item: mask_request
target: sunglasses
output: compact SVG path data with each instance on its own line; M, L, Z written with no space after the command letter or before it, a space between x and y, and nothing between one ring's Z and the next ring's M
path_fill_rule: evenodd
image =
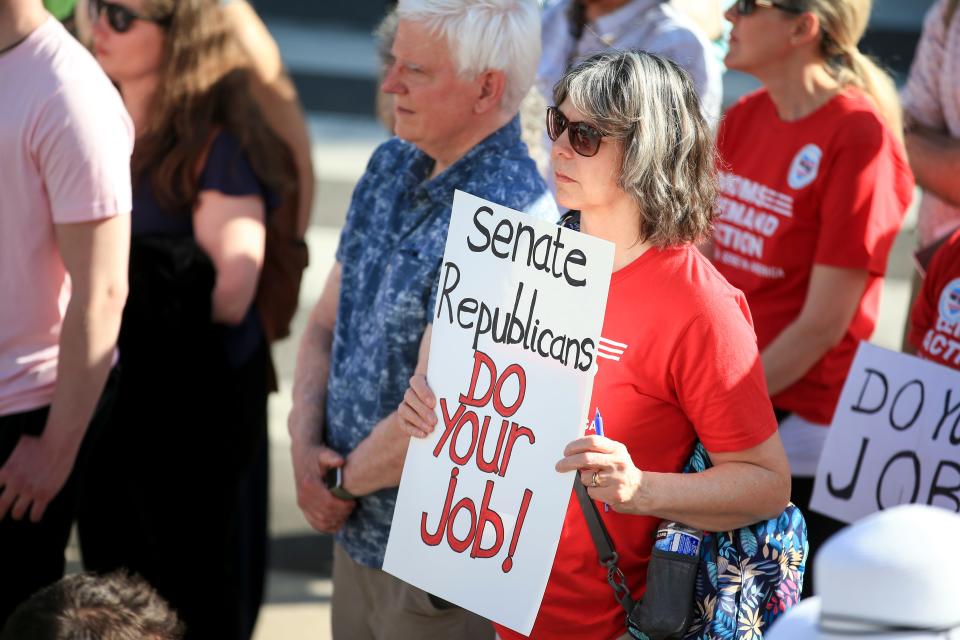
M563 132L567 130L571 146L576 153L582 156L591 157L597 154L602 139L605 135L592 125L582 122L572 122L556 107L548 107L546 121L548 137L553 141L557 140Z
M125 6L104 0L90 0L89 7L91 21L95 23L101 14L106 12L107 21L111 29L117 33L124 33L130 30L137 19L155 23L163 27L169 26L170 17L160 18L153 18L141 15Z
M774 8L786 12L799 14L804 12L804 10L793 6L772 0L737 0L735 6L737 14L743 16L751 15L757 7Z

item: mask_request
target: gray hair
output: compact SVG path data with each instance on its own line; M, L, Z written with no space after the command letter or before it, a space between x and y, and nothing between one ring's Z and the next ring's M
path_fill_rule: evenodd
M399 0L397 12L401 20L408 20L422 24L445 37L459 74L463 77L470 77L489 70L502 71L506 76L506 85L501 106L504 111L511 113L516 112L523 98L533 83L540 55L540 17L536 0Z
M554 101L558 105L568 98L574 108L605 134L622 141L622 157L618 186L632 196L641 211L641 239L660 247L700 241L709 234L714 216L717 184L715 146L710 128L703 117L695 88L688 74L672 60L643 51L609 51L588 57L566 73L554 87Z

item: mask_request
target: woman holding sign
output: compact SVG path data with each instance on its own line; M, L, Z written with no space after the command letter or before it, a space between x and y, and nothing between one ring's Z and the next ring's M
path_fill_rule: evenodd
M552 154L559 204L577 211L581 231L615 243L615 258L589 415L602 414L605 437L593 434L570 442L556 468L561 472L577 471L592 498L610 505L601 515L620 556L619 563L634 598L643 597L647 567L660 519L671 519L708 531L734 529L781 513L789 498L789 470L768 396L746 299L723 279L694 245L710 232L715 192L714 146L691 80L673 61L640 51L593 55L568 72L554 89L555 106L548 109L548 132L554 143ZM626 634L623 611L613 598L578 502L572 496L549 581L531 638L617 638ZM421 438L435 428L434 399L421 375L413 379L400 413L404 431ZM680 473L699 439L709 451L714 467L700 474ZM520 638L507 628L497 628L502 638Z
M880 293L889 253L913 193L913 181L901 141L901 113L893 81L856 48L869 19L870 2L860 0L792 0L777 3L740 0L725 13L733 25L727 66L757 77L765 87L741 99L725 116L717 136L721 161L719 212L714 238L714 264L727 279L746 294L755 322L766 378L793 473L793 500L808 516L810 554L843 523L807 510L824 441L859 341L869 339L877 322ZM813 582L808 572L804 593L811 594Z

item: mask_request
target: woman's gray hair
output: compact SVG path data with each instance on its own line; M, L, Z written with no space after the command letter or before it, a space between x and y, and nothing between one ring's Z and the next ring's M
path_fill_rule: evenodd
M539 6L535 0L399 0L397 10L400 20L408 20L422 24L445 37L459 75L465 78L490 70L502 71L506 76L506 85L501 106L507 113L515 113L534 80L541 52Z
M640 51L609 51L588 57L567 72L554 88L554 100L557 106L568 99L573 107L606 135L621 140L622 158L618 184L638 204L641 219L640 238L660 248L699 241L709 234L715 214L716 182L716 155L712 132L703 117L695 88L689 76L678 64L662 56Z

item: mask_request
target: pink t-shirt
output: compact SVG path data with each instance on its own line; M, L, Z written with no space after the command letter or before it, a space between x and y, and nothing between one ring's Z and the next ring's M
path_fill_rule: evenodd
M92 56L51 16L19 45L0 55L0 221L0 416L41 407L51 402L56 375L60 329L70 294L69 280L59 254L54 225L89 222L117 215L128 215L131 208L130 163L134 137L133 126L119 95Z

